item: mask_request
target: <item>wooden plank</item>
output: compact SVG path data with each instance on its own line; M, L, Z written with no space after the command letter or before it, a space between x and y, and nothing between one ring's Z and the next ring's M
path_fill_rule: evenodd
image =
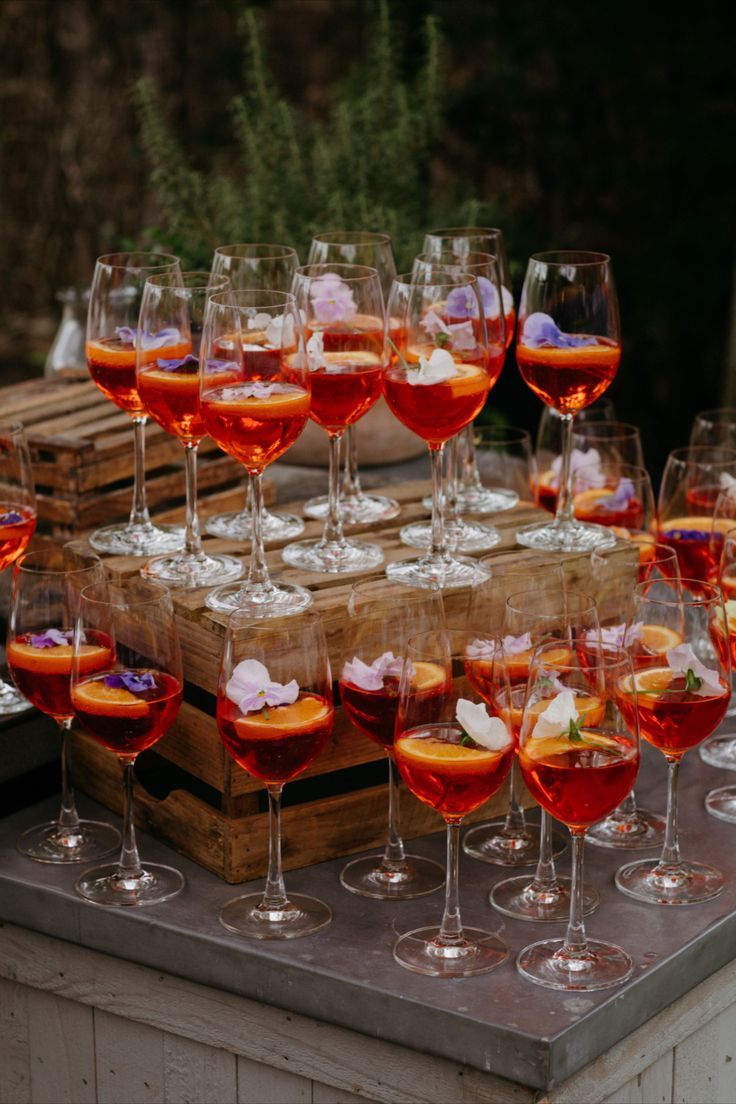
M211 1047L197 1041L166 1033L163 1039L164 1063L164 1104L236 1104L238 1097L238 1061L235 1055L223 1049Z
M28 994L28 1034L31 1059L31 1101L35 1104L95 1104L97 1097L95 1057L94 1018L92 1009L70 1000L39 990L30 990Z
M28 1001L30 993L27 987L7 978L14 976L11 968L10 974L6 973L0 979L0 1100L5 1104L26 1104L31 1098L30 1050L28 1032Z
M669 1051L657 1060L607 1098L604 1104L671 1104L673 1097L673 1051Z
M164 1033L159 1027L131 1020L118 1013L114 990L110 989L112 1000L106 1004L110 1011L97 1007L94 1012L98 1104L160 1104L164 1099L165 1074L164 1063ZM102 983L107 985L107 978Z
M312 1104L312 1080L283 1070L271 1067L244 1057L238 1057L237 1062L238 1086L237 1104Z
M731 1006L720 1013L676 1046L674 1053L674 1085L673 1098L674 1104L732 1104L736 1099L736 1006Z
M313 1104L350 1104L355 1101L368 1099L365 1095L333 1087L314 1080L312 1100Z

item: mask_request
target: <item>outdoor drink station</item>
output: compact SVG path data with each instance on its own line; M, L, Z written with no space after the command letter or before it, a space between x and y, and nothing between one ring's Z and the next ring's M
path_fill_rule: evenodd
M161 253L106 254L95 265L85 342L90 379L4 388L0 429L0 565L8 579L7 682L0 687L5 786L61 753L61 795L21 807L0 822L0 1101L135 1101L727 1101L735 1098L736 898L736 733L729 730L732 662L736 661L736 413L724 409L697 416L688 446L670 452L656 502L637 427L618 421L607 391L620 368L621 334L611 259L603 253L553 252L532 255L515 303L500 230L452 227L428 232L410 273L397 274L389 237L360 230L315 236L305 265L288 245L221 245L209 271L183 271L177 257ZM387 465L385 486L362 487L355 427L380 407L427 446L429 464ZM512 360L543 405L538 435L483 419L505 361ZM327 437L326 495L304 500L309 471L290 452L310 423Z

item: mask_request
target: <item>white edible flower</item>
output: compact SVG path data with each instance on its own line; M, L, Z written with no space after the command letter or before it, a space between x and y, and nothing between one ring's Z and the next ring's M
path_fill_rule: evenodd
M490 751L500 751L507 747L513 742L505 723L499 717L490 717L484 704L460 698L456 704L456 718L466 733L477 743Z
M291 314L284 314L270 318L266 330L266 337L269 344L277 348L290 347L295 344L295 328L294 319Z
M344 662L342 673L342 681L369 691L374 691L382 689L385 677L400 677L402 673L404 664L403 658L394 656L392 650L382 654L369 665L355 655L351 661Z
M324 335L322 331L316 331L309 339L306 345L306 349L309 371L315 371L326 365L324 355Z
M706 667L698 658L690 645L685 643L667 650L666 656L669 667L674 674L686 677L688 670L692 671L693 675L701 681L699 688L693 691L697 696L707 696L714 693L720 694L723 690L723 686L717 672Z
M411 386L435 384L457 376L459 372L452 355L444 349L436 348L429 358L420 355L419 368L412 368L408 371L406 379Z
M576 722L579 716L575 703L575 694L570 690L564 690L552 699L548 707L539 715L532 733L532 738L553 738L569 732L571 721Z
M575 477L575 488L577 492L587 489L605 487L606 477L601 465L601 456L597 449L592 449L585 451L573 448L570 455L570 464L572 473ZM552 475L550 482L551 488L558 488L562 463L562 457L558 456L552 461L550 468Z
M299 686L296 680L292 680L287 684L282 684L272 681L268 669L259 661L251 659L242 661L236 665L226 686L226 697L238 706L243 713L257 711L263 708L295 703L299 695Z
M726 472L721 472L719 479L719 484L721 491L724 491L730 499L736 498L736 478Z
M254 315L247 318L247 329L253 331L262 331L266 329L271 320L271 316L265 312L259 312Z

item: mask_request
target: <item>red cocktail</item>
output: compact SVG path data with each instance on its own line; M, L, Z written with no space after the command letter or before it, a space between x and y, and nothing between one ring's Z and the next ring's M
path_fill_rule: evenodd
M270 784L285 783L301 773L325 747L331 736L333 725L333 708L321 695L304 693L293 703L243 714L229 699L219 699L217 711L218 728L224 745L235 761L252 775Z
M135 669L101 675L80 681L72 689L71 700L76 716L98 742L121 757L134 757L157 742L174 720L181 704L182 686L180 680L165 672L145 669ZM128 689L126 681L135 689Z
M35 530L37 517L36 510L30 506L5 503L0 503L0 573L16 561L25 550Z
M383 675L383 687L379 690L367 690L341 678L340 683L341 700L347 714L354 725L372 740L387 749L393 747L395 722L398 709L400 676ZM418 661L414 665L413 681L418 694L427 699L427 708L431 717L431 698L435 696L439 708L441 695L446 691L446 678L442 668L434 664Z
M71 699L71 678L73 651L71 630L58 630L59 634L67 637L67 642L54 644L40 643L47 635L48 629L38 633L23 633L8 642L6 654L8 665L18 689L36 708L60 721L74 716L74 709ZM115 660L110 640L106 634L89 631L86 635L86 643L81 645L79 657L79 673L86 676L110 667Z
M517 342L516 351L517 364L526 383L543 402L563 414L573 414L589 405L607 390L616 375L621 357L621 348L617 342L597 336L592 344L571 348L561 348L548 346L536 347L525 345L522 340Z

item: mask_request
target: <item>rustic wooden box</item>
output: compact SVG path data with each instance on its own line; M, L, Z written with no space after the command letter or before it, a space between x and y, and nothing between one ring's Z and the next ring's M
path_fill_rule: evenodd
M185 663L185 699L179 717L165 737L139 760L138 824L231 883L262 875L267 861L267 817L263 785L232 762L219 739L214 718L215 694L227 618L204 608L204 591L173 594ZM296 780L285 787L284 830L284 864L289 869L384 844L387 812L385 756L381 749L354 729L338 706L334 737L328 749ZM268 556L270 570L314 590L314 606L324 618L333 672L338 672L347 597L355 576L311 574L284 566L278 547L271 546ZM107 806L121 811L121 772L115 758L81 733L75 734L75 778L78 785ZM387 561L410 557L416 552L400 544L399 529L407 522L428 516L420 500L429 488L423 482L385 489L403 503L401 515L384 526L353 526L349 532L371 531L371 539L384 547ZM544 515L526 503L494 519L504 537L494 553L501 560L528 556L514 541L516 528ZM440 829L438 814L407 795L402 804L402 829L406 839ZM568 585L591 586L588 556L571 556L565 560ZM444 593L449 623L462 625L469 594L464 590ZM109 558L106 564L111 577L124 578L137 571L141 562L131 558ZM506 809L507 788L469 818L469 822L483 820ZM243 549L228 542L211 540L209 548L242 553ZM306 537L320 533L321 523L307 522ZM370 574L382 576L383 567Z

